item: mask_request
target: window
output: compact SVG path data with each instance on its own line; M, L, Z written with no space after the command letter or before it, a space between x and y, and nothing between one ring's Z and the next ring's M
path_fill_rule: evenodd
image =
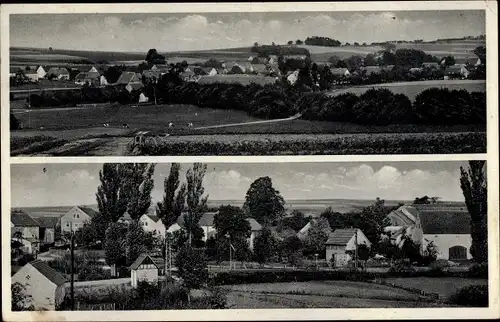
M466 260L467 258L467 248L462 246L456 245L458 246L453 246L449 248L449 260Z
M79 218L79 214L74 214L74 218Z

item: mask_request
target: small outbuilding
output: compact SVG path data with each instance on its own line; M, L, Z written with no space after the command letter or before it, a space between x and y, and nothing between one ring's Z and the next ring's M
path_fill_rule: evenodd
M160 275L163 275L164 273L165 264L163 259L159 257L155 257L147 254L141 254L134 262L130 267L131 273L131 286L136 288L140 281L145 281L151 283L157 283Z
M351 259L351 255L348 253L356 250L356 245L364 244L368 247L371 247L371 243L360 229L354 228L347 229L336 229L329 237L326 243L326 258L328 261L333 260L335 267L346 266Z

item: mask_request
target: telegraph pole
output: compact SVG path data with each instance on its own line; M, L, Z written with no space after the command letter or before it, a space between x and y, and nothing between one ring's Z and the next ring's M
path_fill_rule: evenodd
M70 228L72 228L71 231L71 310L74 311L75 309L74 286L74 270L75 272L74 263L74 236L73 227Z
M357 271L358 265L358 231L356 227L355 234L355 265Z

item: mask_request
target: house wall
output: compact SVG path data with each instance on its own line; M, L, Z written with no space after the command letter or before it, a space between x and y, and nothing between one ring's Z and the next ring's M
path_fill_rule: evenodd
M37 70L38 78L44 78L46 74L46 72L43 68L39 67Z
M25 74L25 75L29 80L37 82L35 81L38 81L38 77L39 78L37 73L33 73L35 74Z
M247 240L247 241L249 245L250 250L253 250L254 248L254 246L255 238L259 235L260 231L252 231L250 236Z
M83 227L85 223L91 220L91 217L76 207L74 207L67 213L61 218L61 233L66 233L77 230Z
M338 267L345 266L346 266L349 261L352 257L350 255L346 253L346 247L344 246L332 245L327 245L326 248L326 260L331 261L333 257L334 259L334 266Z
M160 235L160 236L165 237L165 233L166 231L164 226L161 220L158 220L158 222L154 222L149 216L145 215L142 215L140 219L141 225L146 232L155 232Z
M64 284L62 284L55 289L55 303L56 307L64 301L64 298L66 293L66 289Z
M57 79L60 80L69 80L70 75L68 74L61 74L59 75L58 75Z
M53 228L43 228L45 229L45 233L44 238L42 242L49 244L51 244L55 242L55 229Z
M26 287L26 293L32 296L31 304L35 305L35 309L55 310L56 304L56 285L51 282L33 267L29 264L27 264L19 270L12 278L12 283L18 282Z
M202 228L204 233L203 240L204 241L206 242L208 238L209 237L207 237L209 233L215 231L215 228L212 226L203 226L200 228Z
M139 266L138 270L134 270L132 271L136 273L133 275L132 286L136 288L139 281L145 281L153 283L158 281L158 268L153 264L144 264Z
M31 226L33 227L12 227L12 234L13 236L16 232L20 232L24 238L34 238L39 239L39 233L40 227L36 226Z
M449 249L454 246L464 246L467 250L467 259L471 259L472 257L470 254L470 248L472 243L472 239L470 234L441 234L437 235L431 234L423 234L423 241L424 239L423 246L425 250L429 242L433 241L436 247L438 252L437 257L439 259L449 259Z
M362 232L358 231L357 242L358 245L365 244L369 247L371 247L371 243L370 242ZM349 241L347 244L345 249L348 250L354 251L356 248L356 239L354 235L353 236Z

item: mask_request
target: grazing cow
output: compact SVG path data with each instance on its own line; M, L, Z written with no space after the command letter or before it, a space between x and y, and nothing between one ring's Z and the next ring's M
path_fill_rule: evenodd
M123 124L124 129L125 128L129 128L129 125L127 124Z
M170 122L168 126L171 127L175 126L174 125L174 123Z
M188 127L193 127L193 123L188 123Z

